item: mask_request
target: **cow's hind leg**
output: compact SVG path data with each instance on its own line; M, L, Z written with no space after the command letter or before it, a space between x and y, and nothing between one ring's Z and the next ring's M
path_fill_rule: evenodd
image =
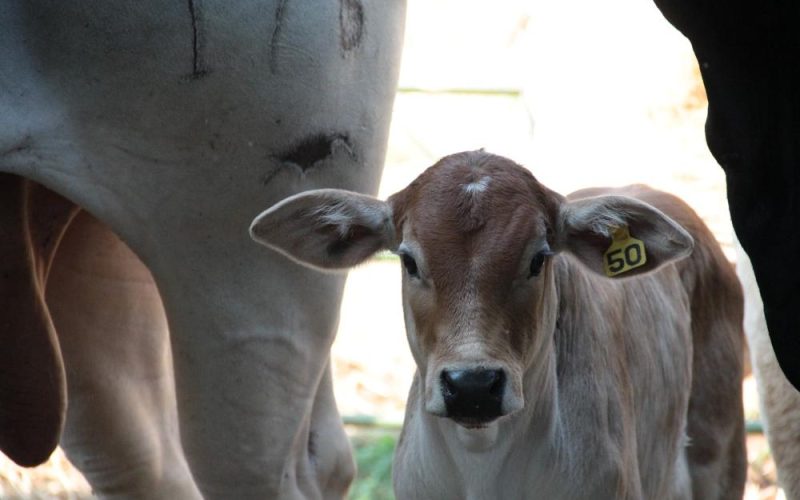
M67 371L68 401L67 420L62 442L68 456L86 476L97 495L109 498L158 498L171 499L200 498L180 448L168 332L159 295L148 271L132 252L108 228L83 211L68 229L54 261L47 287L47 300L58 334Z
M313 406L310 427L309 445L311 460L315 462L317 475L323 498L331 500L344 498L355 475L355 466L350 449L349 441L343 427L334 396L331 368L328 362L319 385Z
M201 253L214 247L201 241L185 243L178 254L162 253L153 272L158 283L170 323L183 448L198 486L207 499L313 499L342 497L353 473L336 465L351 462L350 450L331 440L331 433L341 434L341 422L335 415L327 367L344 280L342 275L318 275L254 244L241 229L238 240L224 234L215 241L226 242L220 249L234 248L224 253ZM234 229L244 225L228 224Z

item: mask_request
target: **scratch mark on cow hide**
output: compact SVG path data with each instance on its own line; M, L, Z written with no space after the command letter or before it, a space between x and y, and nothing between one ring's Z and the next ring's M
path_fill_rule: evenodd
M321 162L334 156L337 151L343 151L352 158L356 156L348 135L343 133L318 133L304 137L285 151L273 157L282 163L294 166L302 172L306 172ZM266 185L282 170L278 168L266 176L262 182Z
M333 155L334 147L343 147L352 157L352 150L349 139L346 134L336 133L334 134L316 134L305 137L286 151L278 156L281 161L293 163L305 171L312 167L317 163Z
M277 71L278 39L280 35L285 17L285 10L289 0L279 0L275 13L275 23L269 44L269 66L271 74L275 74Z
M361 41L363 35L364 17L363 7L359 0L340 0L340 43L342 48L345 52L350 51L358 47Z
M135 160L140 163L144 164L155 165L162 163L171 163L171 161L165 160L152 155L147 154L118 144L112 144L111 147L123 153L128 157Z
M29 134L24 137L18 143L5 150L0 153L0 157L5 156L10 156L19 153L23 153L32 149L32 138Z
M317 438L315 430L310 430L309 433L307 449L309 460L312 465L317 465L318 458L317 457Z
M188 0L188 6L191 18L192 32L192 50L193 54L192 71L188 78L191 80L199 80L206 76L209 72L202 55L204 45L201 30L202 26L200 21L200 17L202 13L197 0Z

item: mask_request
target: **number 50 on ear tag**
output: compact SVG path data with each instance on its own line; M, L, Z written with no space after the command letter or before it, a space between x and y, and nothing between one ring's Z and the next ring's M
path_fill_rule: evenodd
M607 276L612 277L642 266L646 263L646 256L644 243L641 240L631 237L627 226L623 226L615 229L612 235L612 243L608 249L604 254L604 269Z

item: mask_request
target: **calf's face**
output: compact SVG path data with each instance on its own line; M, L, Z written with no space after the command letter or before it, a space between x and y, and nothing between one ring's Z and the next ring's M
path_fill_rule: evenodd
M617 196L604 196L570 202L541 185L527 170L504 158L479 151L448 156L424 172L413 183L384 202L365 195L337 190L314 190L288 198L259 215L250 228L253 238L305 265L325 269L345 268L358 264L380 249L389 249L399 255L403 269L403 301L408 340L419 371L425 411L448 418L465 427L479 427L524 407L524 377L550 349L557 307L552 257L561 250L573 253L591 271L602 273L608 269L603 263L615 232L622 228L643 241L648 256L625 276L650 271L673 259L688 255L693 244L690 235L658 210L634 199Z
M483 155L471 161L466 158L447 158L428 171L403 191L389 199L399 243L395 250L402 262L404 311L409 344L418 366L425 409L432 414L448 417L466 426L480 426L523 407L522 377L541 344L540 331L550 323L553 314L545 309L545 293L552 288L551 247L559 200L558 196L539 185L529 173L505 159Z

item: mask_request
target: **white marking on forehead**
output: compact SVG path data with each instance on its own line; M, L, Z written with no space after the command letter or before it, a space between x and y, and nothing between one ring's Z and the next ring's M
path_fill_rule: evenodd
M479 193L483 192L487 189L489 184L491 180L491 176L483 176L480 180L463 186L464 191L469 194Z

